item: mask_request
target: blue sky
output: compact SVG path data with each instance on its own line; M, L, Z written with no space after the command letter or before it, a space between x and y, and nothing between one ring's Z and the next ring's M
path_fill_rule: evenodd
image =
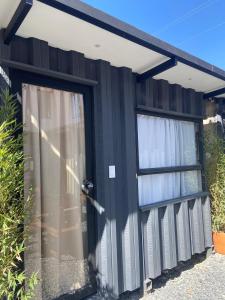
M82 0L85 2L137 27L165 41L205 60L221 68L225 69L225 0L139 0Z

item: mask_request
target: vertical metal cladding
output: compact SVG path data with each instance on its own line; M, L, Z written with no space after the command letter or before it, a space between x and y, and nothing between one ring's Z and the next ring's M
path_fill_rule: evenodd
M104 214L98 217L98 238L97 261L100 290L103 297L110 298L117 298L122 293L126 291L132 291L140 287L140 275L138 221L137 186L136 175L136 155L135 132L135 100L134 79L131 70L124 68L119 69L111 67L109 63L99 60L96 64L96 72L99 85L94 89L96 156L96 167L97 199L100 204L105 210ZM108 169L109 165L116 165L116 179L109 179L108 174Z
M124 209L126 213L123 216L123 225L121 233L122 235L122 253L123 275L123 291L132 291L140 287L140 272L139 249L139 243L138 228L138 203L137 198L138 196L136 174L136 147L135 124L135 100L134 77L130 69L126 68L120 68L120 96L121 118L120 129L122 133L122 157L120 157L120 163L117 168L122 168L123 177L120 182L123 187L123 192L120 203L120 209Z
M205 197L207 198L203 199L203 204L202 208L203 219L204 235L205 247L207 248L212 246L212 238L211 221L211 212L210 203L210 199L209 197Z
M177 264L177 258L175 228L175 226L174 205L170 204L165 207L163 207L159 208L160 240L161 247L160 248L162 267L164 269L170 269L174 268Z
M143 247L145 274L146 278L155 278L159 276L160 276L162 268L161 269L162 262L162 258L160 253L161 245L160 233L159 216L159 212L158 208L153 208L150 210L142 213L142 221Z
M96 197L98 202L104 210L103 214L97 216L97 223L98 239L96 257L98 272L98 284L103 297L115 297L119 294L118 287L118 280L117 245L117 237L116 233L117 227L115 212L115 179L109 179L108 172L108 166L114 164L113 130L112 110L113 110L111 95L111 69L109 63L99 60L96 65L96 70L97 78L100 83L94 90L95 141L96 147L95 156L96 154L96 179L97 193Z
M191 246L192 254L198 253L202 253L205 249L204 236L204 229L202 209L202 204L201 199L194 199L196 200L189 201L189 214L190 226Z
M97 188L96 199L105 212L97 215L97 235L96 258L98 274L97 275L99 290L103 298L118 298L121 293L134 290L140 287L139 237L138 232L138 211L136 169L135 113L135 85L134 76L129 68L114 68L107 62L101 60L95 61L85 58L83 54L72 51L66 51L48 46L47 42L32 38L26 39L16 36L11 45L11 50L9 59L42 68L95 80L100 83L93 90L94 112L95 148L96 184ZM109 165L116 165L116 178L110 180L108 172Z
M176 231L177 254L177 260L180 261L185 261L191 258L191 242L190 233L189 218L188 203L189 202L185 201L184 202L178 203L174 205L175 215L175 221L177 230Z
M149 278L153 279L159 276L163 270L171 269L177 266L179 262L191 259L192 255L203 252L208 248L212 246L211 229L210 201L207 197L167 204L151 208L147 211L142 212L143 251L144 255L144 273L145 279ZM202 94L190 89L186 89L176 84L172 85L163 80L148 79L144 82L137 85L137 104L155 108L195 115L202 115Z
M10 88L10 81L8 75L8 68L7 68L0 64L0 89ZM10 52L10 48L9 46L2 43L1 42L3 40L4 36L3 30L0 30L0 60L1 62L1 58L5 58L8 59L9 57Z
M198 199L152 208L148 211L139 213L137 183L136 174L137 170L136 166L137 160L136 156L135 107L138 104L174 111L201 114L202 110L201 104L202 95L191 90L188 91L177 85L169 85L167 81L150 79L138 84L135 81L135 76L130 69L113 67L105 61L95 61L85 58L83 54L72 51L65 51L51 47L46 42L31 38L27 39L15 37L5 55L5 47L0 43L0 56L5 58L43 68L98 81L98 85L93 89L94 114L96 183L97 189L96 199L103 210L101 214L97 213L97 240L96 257L98 272L98 283L103 299L118 298L121 293L135 290L141 286L142 264L144 265L144 278L157 278L163 270L175 267L179 261L190 259L192 254L202 252L206 248L211 246L211 234L210 203L208 198ZM116 178L110 180L108 172L109 165L116 165ZM140 253L141 241L143 248Z
M156 207L142 213L143 238L144 250L145 274L145 279L149 278L153 279L161 275L163 270L171 269L177 266L179 262L189 260L192 255L204 252L209 247L212 245L211 236L211 220L210 213L209 198L198 198L192 200L169 204L163 207Z

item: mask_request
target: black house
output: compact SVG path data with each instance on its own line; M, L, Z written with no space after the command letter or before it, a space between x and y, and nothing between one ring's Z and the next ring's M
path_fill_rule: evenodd
M224 92L225 72L201 60L77 0L0 0L0 87L9 86L21 104L21 117L26 135L24 151L30 155L25 182L31 182L34 193L34 203L32 222L31 242L25 254L25 269L27 273L38 270L40 281L36 291L37 299L81 299L98 291L103 299L118 298L124 293L147 288L151 280L161 275L162 271L176 267L180 261L190 260L193 254L204 252L212 247L211 232L210 201L206 190L204 176L204 157L202 140L204 108L207 99Z

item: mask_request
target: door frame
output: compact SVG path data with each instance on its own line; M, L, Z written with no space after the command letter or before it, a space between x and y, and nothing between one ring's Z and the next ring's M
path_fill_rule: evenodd
M83 97L85 126L85 151L86 173L86 178L94 183L94 191L93 196L95 199L96 193L96 180L95 176L96 172L95 155L94 113L94 104L93 87L87 86L80 84L52 78L49 77L15 69L10 69L10 77L12 84L11 89L13 94L16 96L18 109L16 118L19 123L23 124L22 107L22 102L19 100L22 99L22 84L27 84L71 92L83 94ZM88 259L92 268L91 272L96 276L97 275L96 262L97 229L97 217L96 210L88 199L87 202L87 220L88 242L88 249L89 255ZM96 278L90 277L93 288L88 294L78 295L80 300L87 297L97 292L97 283ZM73 296L64 297L63 299L73 300L77 298L74 294ZM21 132L22 134L23 127L22 126Z

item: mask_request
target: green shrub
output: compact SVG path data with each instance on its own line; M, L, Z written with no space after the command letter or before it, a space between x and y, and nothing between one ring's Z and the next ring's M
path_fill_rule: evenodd
M225 232L225 145L224 141L218 134L215 126L211 123L205 131L205 140L206 162L206 177L207 183L211 198L212 222L212 227L214 231L221 231Z
M31 299L34 287L37 282L37 278L36 274L32 274L28 280L23 269L23 255L25 248L26 233L23 226L26 215L29 211L31 200L31 196L24 200L24 164L25 158L23 152L23 142L22 135L18 134L19 126L15 120L16 108L15 100L8 90L1 92L2 105L0 107L0 299L6 297L6 299L20 299L22 300ZM26 280L26 289L25 287Z

